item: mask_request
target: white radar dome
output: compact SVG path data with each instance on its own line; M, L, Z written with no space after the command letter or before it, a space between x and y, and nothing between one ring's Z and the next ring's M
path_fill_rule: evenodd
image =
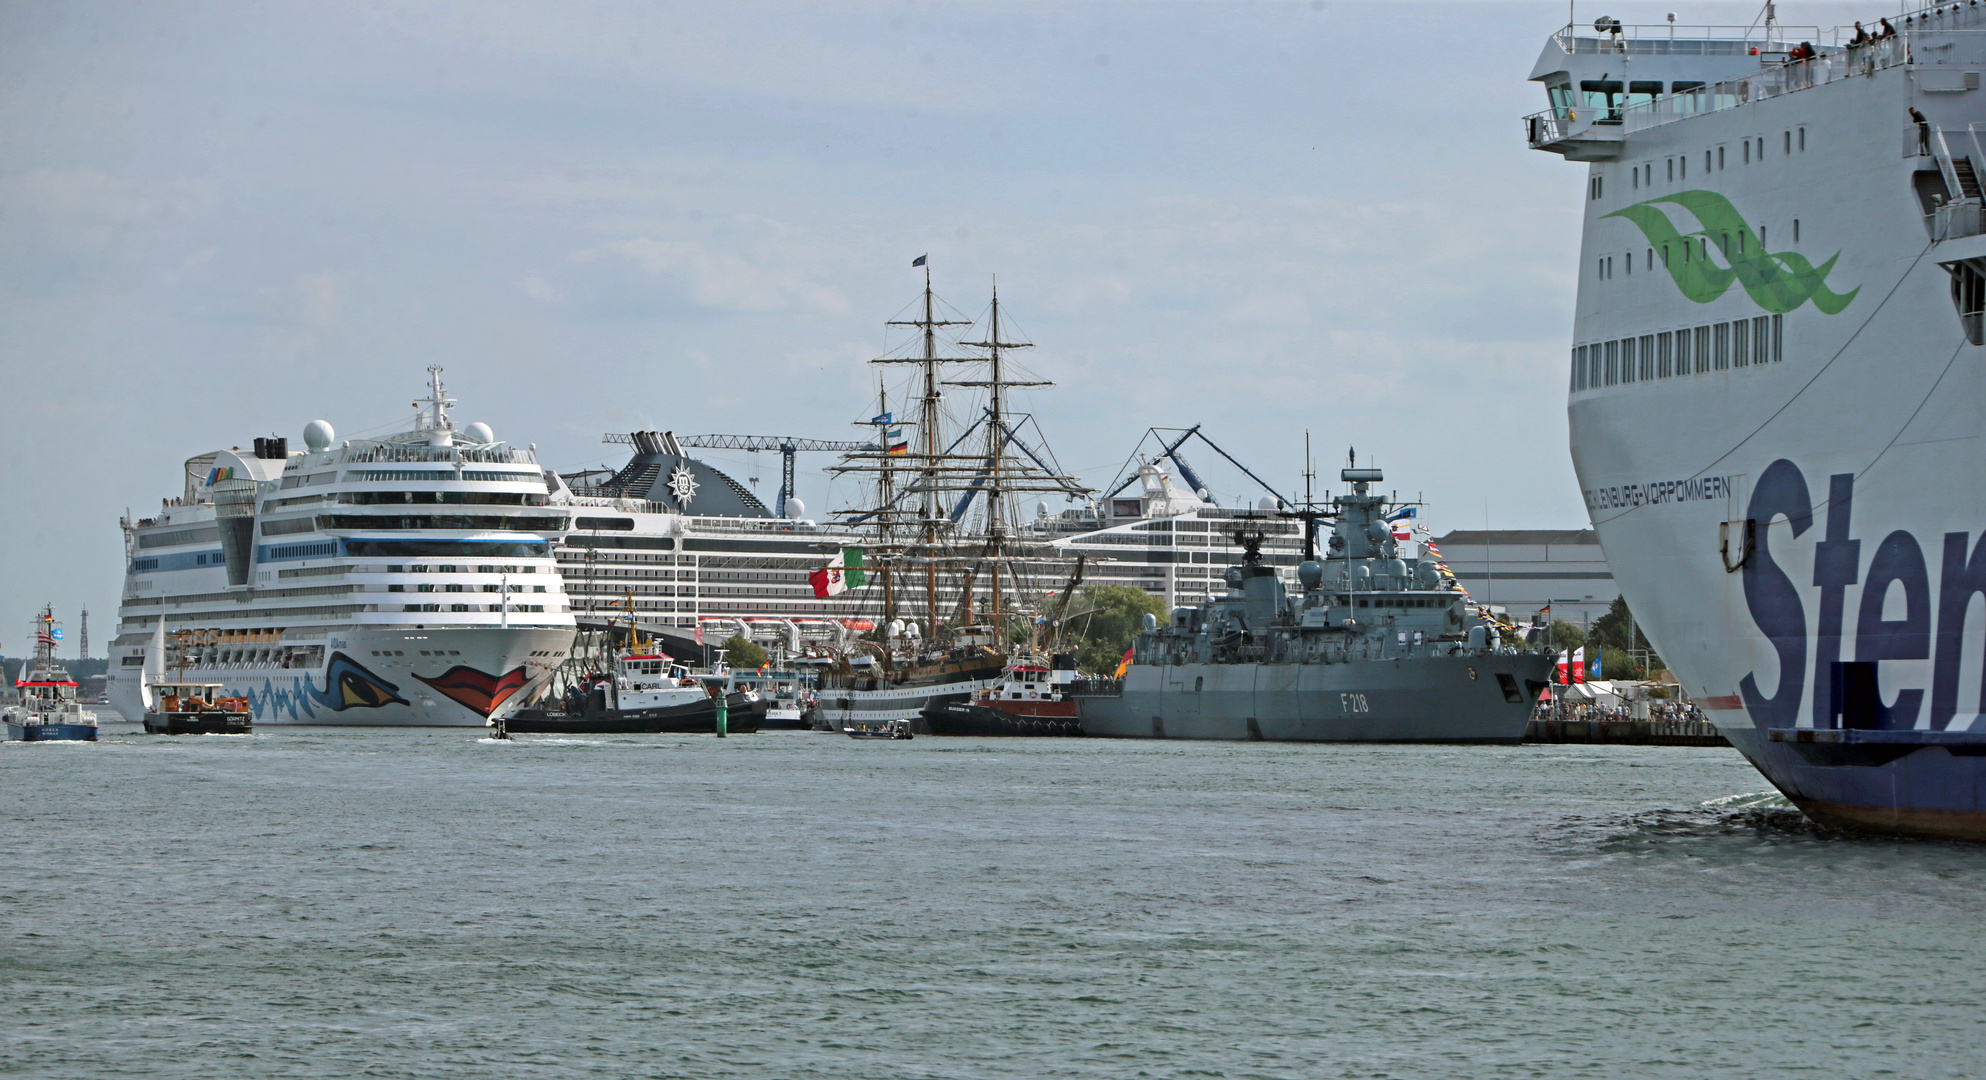
M805 512L805 504L798 498L789 497L786 502L785 515L787 519L797 521L801 519Z
M481 422L476 422L468 425L464 430L464 434L472 441L483 444L490 444L496 442L493 430L488 424Z
M1270 497L1264 496L1258 502L1257 507L1261 510L1274 510L1278 508L1277 500Z
M329 422L322 420L313 420L304 427L303 437L306 447L313 452L321 452L327 450L332 444L335 438L335 430Z

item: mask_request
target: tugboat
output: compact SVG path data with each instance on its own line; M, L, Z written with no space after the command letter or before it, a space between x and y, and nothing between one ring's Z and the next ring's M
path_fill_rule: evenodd
M524 709L512 715L505 726L509 733L599 734L604 733L657 733L702 734L718 733L718 700L722 694L725 710L723 733L755 733L766 713L766 703L755 690L731 688L729 668L720 660L712 674L693 675L687 667L660 653L621 657L608 672L589 673L568 689L560 710Z
M252 718L247 697L226 697L223 683L182 682L153 684L148 688L152 703L143 717L144 730L150 734L180 735L197 734L248 734L252 732Z
M1290 515L1304 519L1306 558L1296 569L1300 591L1293 594L1260 552L1263 533L1238 529L1234 540L1244 551L1242 563L1226 570L1227 595L1195 607L1177 607L1164 627L1150 614L1122 678L1085 685L1075 693L1083 733L1095 736L1324 742L1518 743L1523 739L1534 702L1547 686L1554 659L1546 650L1505 645L1498 626L1469 608L1467 596L1435 560L1406 549L1391 529L1388 500L1370 489L1383 478L1379 469L1343 469L1351 493ZM1335 519L1325 559L1315 559L1314 526L1321 519Z
M166 681L167 636L162 618L154 624L152 641L145 653L140 686L140 702L143 707L143 729L149 734L181 735L188 734L248 734L252 732L252 713L247 696L225 696L225 683L189 680L185 676L191 653L201 635L185 630L174 632L174 664L178 673L177 681Z
M26 661L16 680L17 701L0 711L8 741L97 741L98 725L94 715L82 709L77 700L77 684L54 658L54 646L60 632L56 627L51 605L35 618L35 652L31 661Z
M1011 663L1004 672L1005 682L979 692L967 701L935 701L927 705L912 726L925 734L967 736L1082 736L1076 703L1065 694L1076 677L1074 654L1055 654L1045 666L1036 660Z

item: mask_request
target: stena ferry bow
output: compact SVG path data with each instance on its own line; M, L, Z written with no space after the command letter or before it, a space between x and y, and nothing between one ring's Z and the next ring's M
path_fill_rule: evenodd
M1624 26L1609 18L1553 34L1533 71L1551 106L1523 120L1528 144L1586 167L1582 250L1568 379L1571 451L1590 517L1625 596L1662 657L1735 746L1799 807L1825 824L1894 834L1986 839L1986 430L1986 224L1980 178L1986 174L1986 8L1969 2L1933 6L1848 28L1780 26L1770 3L1754 27Z
M430 395L406 431L338 442L331 426L320 419L305 426L303 450L291 451L285 438L255 438L253 451L232 447L187 460L182 496L165 500L156 516L124 521L127 560L119 635L111 646L108 693L118 712L133 720L145 714L148 685L166 683L222 684L224 696L248 699L255 724L480 726L503 718L539 694L571 647L575 625L551 548L570 525L570 511L551 506L547 480L531 450L500 442L486 424L455 425L437 367L430 367Z

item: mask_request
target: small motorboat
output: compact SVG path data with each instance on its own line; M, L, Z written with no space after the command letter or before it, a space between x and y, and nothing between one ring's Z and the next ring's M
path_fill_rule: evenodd
M888 721L878 725L861 725L847 726L842 729L844 734L854 739L881 739L908 740L914 738L909 721L900 719Z

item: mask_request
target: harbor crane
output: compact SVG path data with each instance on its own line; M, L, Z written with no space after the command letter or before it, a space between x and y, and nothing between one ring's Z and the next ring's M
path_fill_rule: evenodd
M774 512L783 518L786 514L786 504L795 492L795 458L797 453L805 451L848 452L874 448L873 442L810 439L787 436L705 434L701 435L674 436L680 446L698 448L780 452L782 461L781 484ZM634 445L633 435L610 433L605 436L603 442Z

